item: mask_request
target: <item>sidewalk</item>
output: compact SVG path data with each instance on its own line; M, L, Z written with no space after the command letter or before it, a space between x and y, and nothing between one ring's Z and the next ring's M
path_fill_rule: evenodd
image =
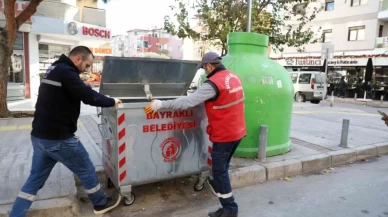
M286 154L267 158L266 163L259 163L255 159L233 158L230 172L232 184L234 188L242 187L255 184L269 180L284 178L315 171L321 171L325 169L388 153L388 128L381 120L375 108L355 105L348 107L344 105L337 104L333 107L329 107L329 103L323 102L318 105L307 103L294 103L291 133L293 145L292 150ZM23 119L6 119L0 120L0 137L5 139L0 140L0 156L1 172L6 175L1 178L4 184L0 187L0 217L5 216L20 188L28 176L31 164L31 146L29 136L31 125L31 118ZM71 172L61 165L57 165L45 186L39 193L38 198L41 202L34 203L34 208L40 210L44 207L49 207L48 216L73 216L79 213L78 201L75 197L76 193L76 182ZM105 177L101 164L101 137L97 126L99 119L93 112L92 108L87 108L80 118L79 127L77 133L90 155L101 178ZM350 119L349 148L344 149L338 146L340 140L342 123L342 119ZM387 109L380 109L388 113ZM90 208L88 203L86 209Z
M388 101L385 101L381 102L380 100L364 101L360 98L357 100L356 100L353 98L344 98L334 97L334 103L345 103L350 104L363 105L380 108L388 108ZM328 96L326 100L328 102L332 101L331 100L331 96Z
M1 184L0 187L0 217L7 216L21 187L29 176L31 166L32 150L30 135L32 118L22 118L18 119L0 119L0 155L0 174L4 174L0 179ZM61 164L57 164L54 168L44 187L39 192L37 196L37 201L32 205L32 210L35 210L34 216L73 216L76 211L77 204L75 198L77 192L75 179L73 173ZM101 149L98 147L81 122L79 122L76 134L80 139L89 153L92 161L97 170L102 170L101 161Z

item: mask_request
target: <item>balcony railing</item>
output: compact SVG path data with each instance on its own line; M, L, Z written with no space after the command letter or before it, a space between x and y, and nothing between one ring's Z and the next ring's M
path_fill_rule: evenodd
M376 48L388 48L388 37L378 37L380 38L376 38L375 47Z

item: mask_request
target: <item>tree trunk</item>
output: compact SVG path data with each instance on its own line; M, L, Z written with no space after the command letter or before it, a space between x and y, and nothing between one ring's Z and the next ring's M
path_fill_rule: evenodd
M10 60L12 53L13 53L12 46L9 46L8 39L9 36L6 29L2 29L4 30L0 30L0 84L0 118L10 117L12 115L11 114L8 109L7 104L7 85L9 77L8 76L8 72Z

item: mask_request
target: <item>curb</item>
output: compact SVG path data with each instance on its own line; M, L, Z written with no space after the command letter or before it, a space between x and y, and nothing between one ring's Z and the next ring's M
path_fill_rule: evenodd
M229 174L232 188L241 188L265 182L271 180L276 180L290 176L300 175L305 173L321 171L328 168L352 163L358 161L364 160L368 158L380 156L388 154L388 143L384 143L364 146L345 149L336 151L332 151L324 154L320 154L277 162L259 164L255 164L250 166L237 168L229 170ZM106 176L102 167L96 167L97 174L101 183L105 183L105 178ZM77 186L78 185L82 184L76 179Z
M372 145L368 145L366 146L362 146L354 148L352 148L355 152L356 150L357 160L357 161L364 160L368 158L378 156L378 150L376 146Z
M229 171L230 177L232 184L232 188L237 188L244 187L271 180L275 180L291 176L299 175L304 173L321 171L322 170L333 166L337 166L351 163L358 161L364 160L368 158L380 156L388 154L388 143L384 143L364 146L329 152L325 154L319 154L311 156L287 160L279 162L267 163L246 167L236 169ZM265 171L262 171L264 167Z
M35 201L27 213L27 217L41 216L60 217L69 217L80 216L80 210L79 205L75 202L75 198L69 197L65 197L63 198L58 198L43 200ZM8 217L13 204L8 204L6 205L0 205L0 217Z
M343 103L348 104L363 105L378 108L388 108L388 104L386 103L377 102L375 101L367 102L352 100L344 100L340 99L336 98L338 99L334 99L334 103ZM332 99L328 98L324 101L331 102L331 100Z

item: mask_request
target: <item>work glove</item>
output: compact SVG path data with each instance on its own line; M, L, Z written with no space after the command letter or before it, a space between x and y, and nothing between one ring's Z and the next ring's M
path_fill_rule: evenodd
M158 110L162 108L162 101L158 100L152 100L150 104L145 107L144 110L146 114L151 114L151 113L153 114L158 111Z
M117 105L122 103L122 101L120 99L114 98L115 102L115 106L117 106Z

